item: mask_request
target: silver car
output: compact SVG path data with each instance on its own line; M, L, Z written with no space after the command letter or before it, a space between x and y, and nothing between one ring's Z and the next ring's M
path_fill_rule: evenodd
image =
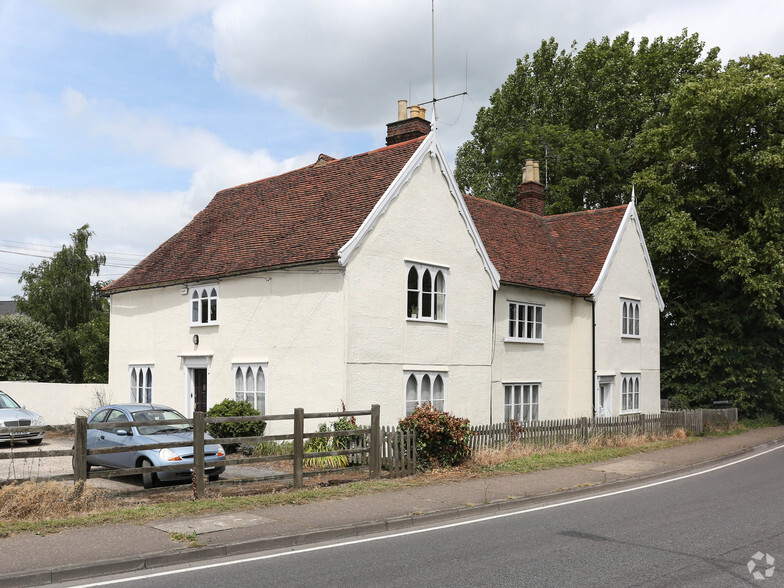
M183 470L145 473L143 477L144 488L151 488L159 481L190 480L193 460L193 447L178 447L136 451L133 446L193 440L192 427L187 424L171 424L166 421L186 418L171 407L154 404L105 405L95 410L88 419L88 423L128 423L123 428L87 429L87 449L118 447L127 447L128 451L87 456L88 471L92 465L113 468L153 467L184 464ZM205 472L211 481L216 480L225 470L225 451L220 444L205 445ZM156 421L154 425L137 426L134 422ZM212 439L209 435L205 433L205 438Z
M18 427L34 426L36 427L45 425L44 419L38 414L21 406L7 394L0 390L0 427ZM42 431L40 432L34 432L0 433L0 442L8 441L25 440L31 445L37 445L41 443L46 433Z

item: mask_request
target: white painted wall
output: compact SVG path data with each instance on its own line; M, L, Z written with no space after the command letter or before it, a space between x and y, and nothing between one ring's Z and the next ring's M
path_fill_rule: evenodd
M493 422L504 421L504 384L540 384L539 419L557 419L585 416L590 412L591 394L591 335L590 326L591 314L590 303L582 299L538 290L507 285L502 285L497 294L494 337L495 353L493 376ZM508 337L509 302L538 304L543 305L543 343L510 341Z
M640 373L640 412L648 414L658 414L660 410L659 305L644 256L644 250L637 233L637 217L631 216L621 237L620 243L596 302L597 338L597 375L615 375L613 398L613 414L617 415L621 407L621 373ZM640 299L640 339L621 337L621 298Z
M128 365L133 364L154 364L154 401L169 405L191 416L185 363L205 360L208 364L208 408L226 398L234 398L234 375L231 364L253 362L268 363L266 414L291 413L295 407L304 407L308 411L333 411L339 409L344 386L343 269L335 265L323 265L295 270L268 272L222 280L219 285L219 325L190 327L190 297L181 293L182 285L116 294L112 296L109 385L116 401L127 402L130 398ZM199 345L193 343L193 334L199 334ZM277 428L271 422L267 431L271 433ZM288 433L290 425L282 425Z
M109 394L108 385L99 383L91 384L75 384L47 383L20 381L0 382L0 389L8 394L21 405L41 415L47 425L74 425L76 414L83 415L85 411L97 408L97 400L100 396L108 401L114 400Z
M382 407L382 424L392 425L405 415L405 370L413 369L445 371L445 410L476 423L487 423L489 419L490 366L493 287L436 159L426 157L352 256L346 268L347 325L346 350L348 405L356 410L378 402ZM448 268L446 323L407 319L407 260Z

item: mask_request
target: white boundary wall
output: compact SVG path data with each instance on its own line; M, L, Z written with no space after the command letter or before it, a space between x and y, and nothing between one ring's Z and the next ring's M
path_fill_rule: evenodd
M21 405L43 416L47 425L73 425L76 414L83 414L83 410L97 408L97 395L103 395L107 402L111 402L108 384L93 383L83 384L45 383L22 381L16 381L10 382L0 381L0 389L9 395Z

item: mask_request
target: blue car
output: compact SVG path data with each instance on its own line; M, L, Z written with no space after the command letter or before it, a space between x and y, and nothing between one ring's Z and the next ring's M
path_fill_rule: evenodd
M126 427L98 429L87 429L87 449L118 447L127 447L128 451L87 456L87 467L96 466L119 468L152 467L181 464L188 466L193 464L193 447L177 447L157 449L133 450L134 446L171 442L193 441L192 426L185 424L166 424L169 420L185 419L183 415L170 407L154 404L120 404L100 407L93 412L88 419L88 423L127 423ZM225 451L220 444L205 445L205 472L211 482L215 480L225 471ZM191 480L191 468L185 466L183 470L145 473L143 477L144 488L154 487L158 481ZM154 425L136 426L135 422L155 421ZM205 438L213 439L206 433Z

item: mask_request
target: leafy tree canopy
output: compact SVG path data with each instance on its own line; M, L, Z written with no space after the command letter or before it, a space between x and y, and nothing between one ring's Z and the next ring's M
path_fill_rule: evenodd
M784 418L784 57L750 56L721 65L716 48L705 53L697 35L684 32L676 38L634 41L627 34L588 43L582 50L560 51L554 40L545 41L534 55L525 57L477 117L471 139L458 150L455 174L463 190L512 205L525 158L538 159L548 185L548 213L555 213L624 203L635 184L646 240L665 303L661 330L662 396L684 395L696 406L727 398L749 416L770 412Z
M633 177L641 195L640 214L666 306L662 324L662 378L664 395L684 394L698 405L717 399L730 399L747 414L774 413L784 417L784 57L757 55L729 62L719 76L683 83L673 95L670 116L659 125L650 125L637 137L632 153L637 171Z
M579 53L573 44L570 51L561 50L554 39L545 40L535 53L518 60L514 71L490 99L491 107L480 109L472 133L472 138L457 150L455 176L461 188L477 196L510 204L514 203L525 159L538 159L548 187L548 213L558 213L622 203L631 191L631 162L626 155L645 123L667 116L672 89L686 81L713 75L719 68L718 49L712 49L702 58L703 45L696 34L689 35L685 30L680 36L665 40L660 37L650 41L644 37L637 45L626 32L612 40L590 41Z
M108 300L101 296L101 289L105 282L93 281L106 261L104 254L88 255L88 243L93 234L88 225L84 225L71 235L71 245L65 245L49 259L45 260L23 272L19 280L24 295L16 297L18 311L49 327L56 334L62 361L69 381L77 382L90 381L106 381L108 374Z
M0 380L15 381L25 380L46 382L61 381L65 374L65 369L58 352L60 344L54 332L46 326L25 315L15 314L11 315L0 315Z
M93 283L91 277L99 275L101 266L107 262L103 254L89 255L87 251L89 239L95 234L89 230L89 225L84 225L71 235L72 243L65 246L50 259L30 268L22 273L19 282L22 286L23 296L16 298L19 311L45 324L57 332L88 322L98 313L106 311L109 302L99 294L104 283L100 282Z

